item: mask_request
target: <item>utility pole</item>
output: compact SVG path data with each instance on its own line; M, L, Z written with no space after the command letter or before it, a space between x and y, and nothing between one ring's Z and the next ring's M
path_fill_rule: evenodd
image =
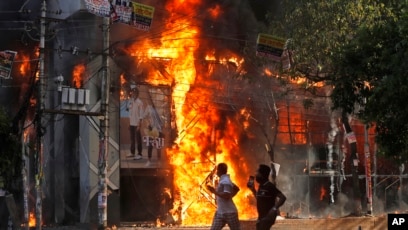
M358 216L361 216L362 207L361 200L361 196L359 183L358 172L358 162L359 160L357 150L357 142L356 137L352 129L348 120L347 114L344 110L342 114L342 119L343 127L345 132L346 138L349 144L350 148L350 162L352 173L353 194L354 204L354 214Z
M29 218L28 199L29 190L28 185L28 173L27 175L28 169L27 158L28 154L28 150L29 148L27 146L29 142L29 137L27 134L27 138L25 138L24 131L21 133L22 153L22 163L23 161L22 168L22 173L23 193L23 205L24 209L23 216L23 223L24 223L21 229L29 230ZM24 122L22 126L23 128L24 124Z
M47 1L43 0L41 8L40 29L39 59L38 97L37 100L36 123L36 166L35 177L36 185L35 183L36 191L36 229L41 230L42 218L42 190L43 168L43 142L44 128L42 122L43 113L44 109L45 90L44 61L45 36L46 18L46 2Z
M366 185L366 189L367 207L367 213L368 215L372 215L373 207L372 187L371 168L371 159L369 147L368 130L368 124L366 124L365 127L365 133L364 131L365 139L364 149L365 155L365 167Z
M109 35L110 17L104 17L103 20L102 30L103 42L102 67L102 82L101 89L102 87L101 104L101 112L103 116L100 121L100 137L98 165L99 186L98 203L98 229L105 229L107 225L107 159L109 135L109 97L110 75L109 70L108 72L109 62L108 58L109 52Z

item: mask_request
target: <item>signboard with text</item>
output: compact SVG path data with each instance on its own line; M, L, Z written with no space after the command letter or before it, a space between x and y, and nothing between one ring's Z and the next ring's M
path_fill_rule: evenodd
M154 11L154 7L137 3L133 3L133 10L134 16L132 21L132 25L141 30L149 30L151 26L153 18Z
M4 51L0 51L0 78L9 79L11 79L11 72L14 61L15 55L16 57L17 52L8 50Z
M146 31L150 29L152 22L155 8L154 7L138 3L133 1L127 0L112 0L114 1L106 0L85 0L86 7L89 12L98 16L105 17L111 17L112 21L127 24L140 30Z
M260 33L258 35L256 48L256 52L257 56L267 57L271 58L276 61L281 61L281 58L283 53L286 48L286 40L282 38L281 38L271 35Z

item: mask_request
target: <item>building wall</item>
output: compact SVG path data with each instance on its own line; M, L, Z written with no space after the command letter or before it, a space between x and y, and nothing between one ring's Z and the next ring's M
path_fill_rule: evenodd
M46 42L46 60L47 96L47 108L56 110L55 114L49 116L44 146L45 162L44 172L45 176L44 191L44 223L64 223L69 222L98 223L97 210L99 138L99 117L91 115L87 116L85 112L100 112L101 83L101 71L102 62L100 57L103 41L100 26L103 20L83 10L83 1L48 1L47 9L51 17L65 20L63 26L52 24L56 31L56 36ZM61 110L61 98L62 94L58 89L55 79L60 75L64 76L63 87L75 87L73 72L77 65L87 65L86 72L81 75L82 81L82 86L90 91L90 101L86 111L78 111L74 114ZM118 106L118 91L111 91L110 95L109 114L110 119L108 157L109 191L117 191L119 187L119 164L118 147L119 137L118 110L112 109ZM111 84L117 84L118 75L113 75ZM110 73L115 73L115 67L109 67ZM78 53L72 53L74 47L78 49ZM60 14L56 13L60 9Z

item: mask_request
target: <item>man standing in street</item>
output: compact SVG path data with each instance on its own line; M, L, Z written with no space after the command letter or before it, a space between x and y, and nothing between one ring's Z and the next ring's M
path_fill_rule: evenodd
M132 157L136 160L138 160L142 159L142 145L141 128L144 111L143 110L143 103L139 98L139 92L137 88L133 88L131 91L131 98L128 105L127 109L129 110L130 134L130 142L131 140L130 153L126 156L128 157ZM136 141L137 143L137 149L138 153L137 155L135 154L136 148Z
M256 230L269 230L275 222L276 218L278 214L279 207L283 205L286 200L286 196L271 182L269 180L269 176L271 170L269 166L264 164L260 164L256 172L255 179L259 186L257 191L255 188L254 183L248 182L247 186L253 193L256 197L257 205L258 219L256 225Z
M216 195L217 208L212 221L211 230L220 230L227 224L231 230L240 230L240 225L238 215L238 211L232 199L240 189L231 181L229 174L227 172L228 166L224 163L219 163L216 169L216 173L219 178L219 182L217 188L207 185L207 189L212 193Z

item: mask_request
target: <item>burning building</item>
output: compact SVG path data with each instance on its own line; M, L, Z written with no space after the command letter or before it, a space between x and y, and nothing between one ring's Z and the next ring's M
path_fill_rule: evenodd
M49 2L47 9L53 21L52 27L55 34L47 40L45 49L47 89L45 104L46 120L44 143L44 184L44 221L59 223L74 221L84 223L98 223L98 208L107 207L107 216L103 217L110 223L145 222L156 224L189 225L209 225L216 205L214 197L206 191L205 185L216 183L214 168L218 162L227 162L232 179L242 189L234 199L239 211L240 220L256 219L255 201L250 191L245 189L248 176L253 174L259 163L276 163L280 166L276 182L289 199L281 211L288 217L320 217L349 215L352 209L351 193L350 158L347 154L348 142L338 114L330 110L329 99L313 98L315 105L306 110L302 102L313 97L297 89L302 79L285 85L279 83L286 78L278 74L279 63L271 61L261 62L255 55L256 35L266 26L254 11L256 7L249 1L181 1L177 0L157 1L151 0L140 2L154 9L154 17L148 31L119 22L108 24L110 37L106 37L104 20L88 11L84 1ZM140 161L126 156L130 153L129 114L127 108L131 91L137 87L144 110L151 111L160 128L154 130L146 118L142 124L143 157ZM364 126L356 120L351 120L360 153L364 153ZM107 167L106 180L100 182L99 167L101 155L106 155ZM372 130L368 130L369 151L374 152L374 136ZM101 129L106 127L108 135L106 149L101 140ZM100 194L100 183L107 183L107 194ZM147 165L149 146L153 146L151 163ZM327 96L330 90L322 85L318 91ZM384 176L386 186L395 182L393 178ZM105 75L109 76L108 87L103 83ZM129 7L129 1L123 1L121 8ZM107 115L100 112L103 106L107 106ZM358 169L363 175L364 169L360 163ZM108 120L108 126L102 127L103 120ZM103 104L107 94L110 102ZM360 188L364 188L364 181L360 180ZM360 154L360 162L364 162L364 157Z

